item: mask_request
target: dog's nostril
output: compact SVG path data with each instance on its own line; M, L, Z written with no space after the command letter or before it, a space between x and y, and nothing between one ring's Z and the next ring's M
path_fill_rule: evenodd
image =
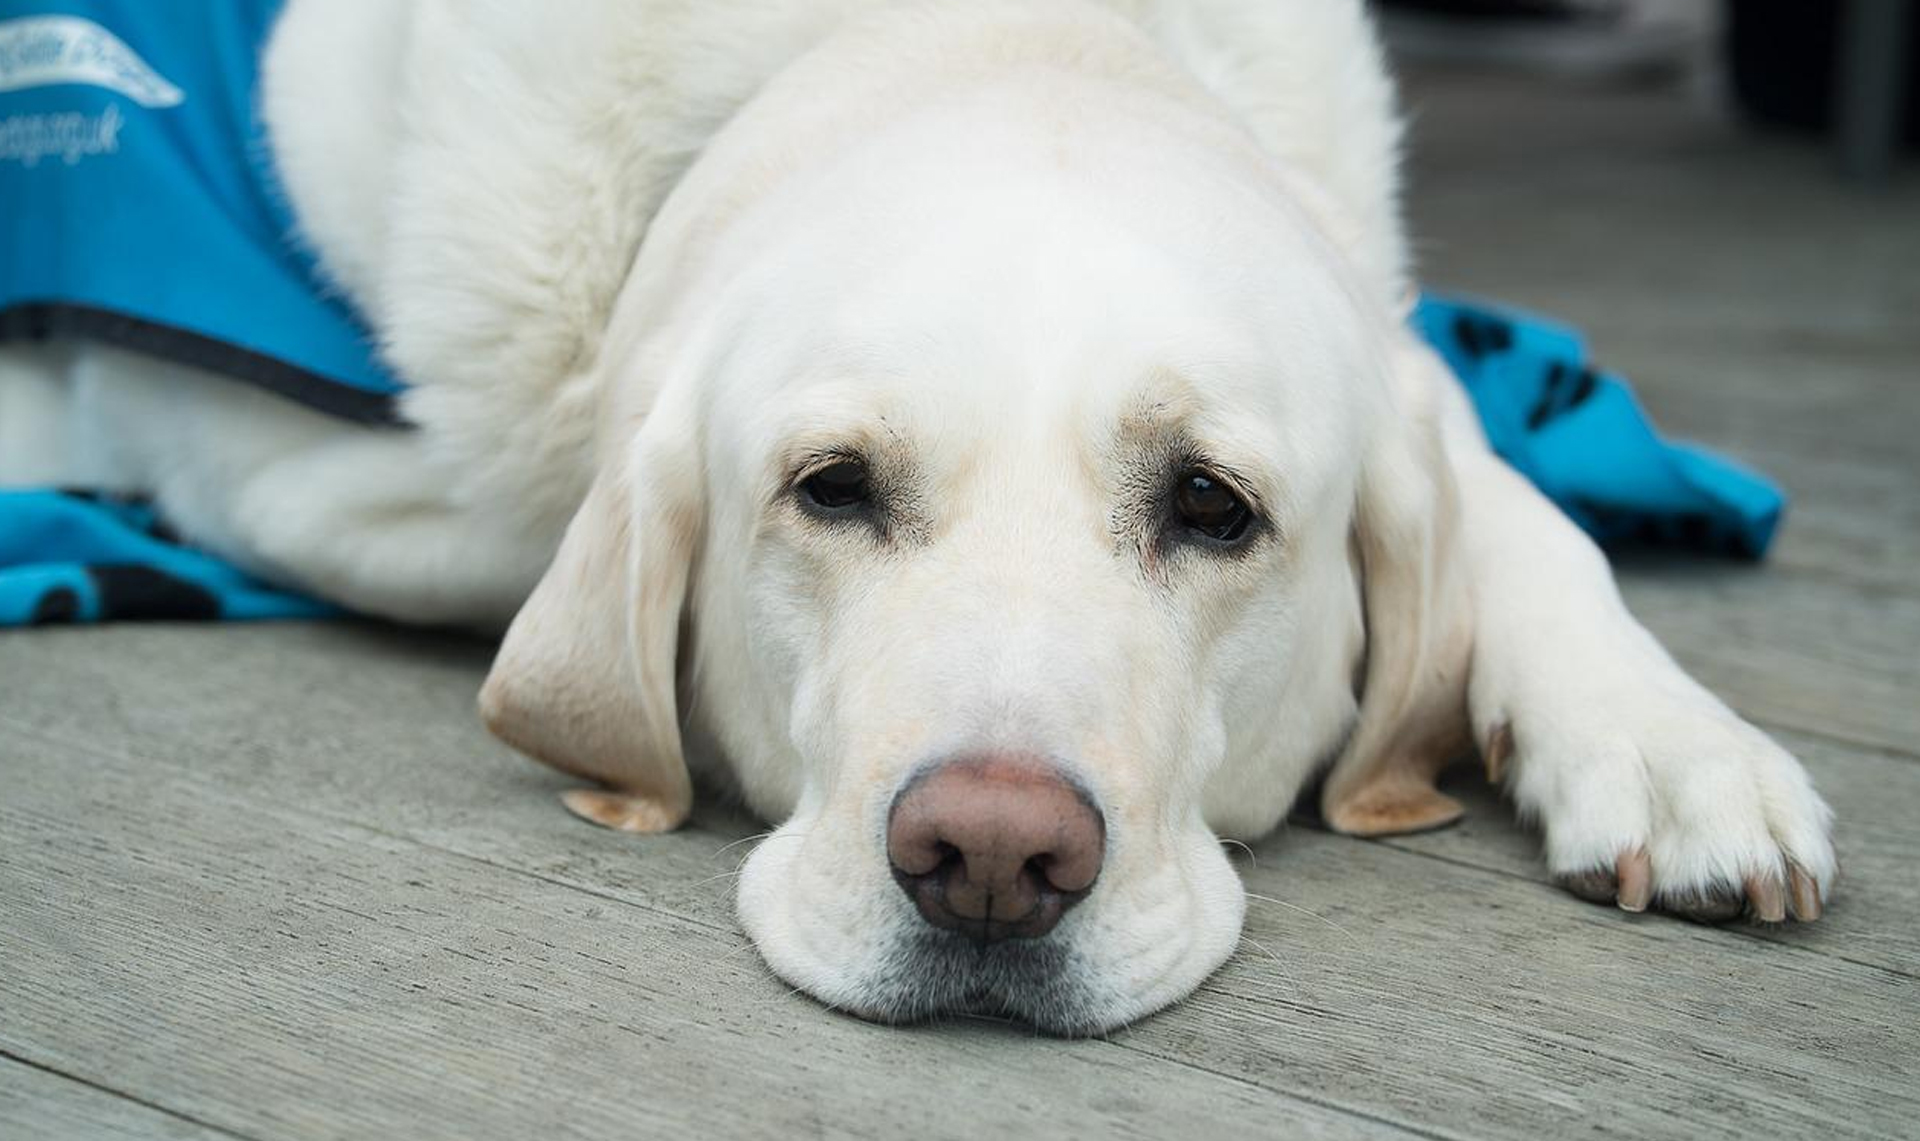
M1049 767L1022 759L987 757L947 762L913 782L899 794L888 819L887 848L895 877L927 922L987 941L1040 936L1053 928L1065 911L1091 890L1101 865L1105 841L1103 817L1085 796Z

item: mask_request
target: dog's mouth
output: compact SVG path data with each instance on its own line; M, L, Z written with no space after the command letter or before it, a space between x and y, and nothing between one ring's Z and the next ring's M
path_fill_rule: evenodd
M924 929L901 937L861 988L864 1000L848 1009L863 1018L893 1024L919 1023L947 1016L966 1016L1021 1023L1047 1034L1072 1037L1095 1033L1110 1026L1113 1019L1102 1015L1101 989L1091 984L1082 958L1056 936L983 943L955 931Z

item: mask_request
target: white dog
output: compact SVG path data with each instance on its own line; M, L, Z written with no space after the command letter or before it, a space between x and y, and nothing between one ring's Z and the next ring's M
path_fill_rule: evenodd
M863 0L529 4L295 0L268 53L266 105L277 161L307 236L408 383L413 434L350 426L220 380L103 348L9 349L0 372L8 481L95 482L150 491L184 533L239 561L361 609L413 622L513 622L480 700L488 725L525 752L604 786L567 797L574 811L613 828L667 830L688 813L693 775L729 780L777 828L739 877L741 921L777 974L834 1005L881 1020L984 1008L1067 1033L1111 1028L1186 995L1235 947L1244 902L1219 838L1259 838L1321 772L1326 820L1359 835L1436 826L1461 810L1432 786L1440 765L1474 745L1545 839L1548 866L1580 894L1707 917L1816 918L1836 876L1827 809L1794 759L1685 675L1622 606L1603 558L1573 525L1487 449L1461 391L1401 320L1411 291L1395 187L1397 119L1359 2L1190 0L883 5Z

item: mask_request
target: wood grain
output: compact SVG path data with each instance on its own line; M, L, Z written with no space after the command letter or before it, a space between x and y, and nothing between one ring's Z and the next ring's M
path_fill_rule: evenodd
M209 1141L238 1135L193 1122L49 1071L0 1057L0 1137L26 1139L87 1139L91 1141L126 1141L130 1139L162 1139L166 1141Z
M16 738L0 820L0 958L0 1048L62 1074L129 1092L171 1112L256 1137L583 1137L632 1135L966 1137L1051 1128L1127 1137L1240 1132L1266 1121L1312 1137L1394 1137L1389 1125L1098 1041L1062 1042L979 1020L895 1031L827 1012L771 977L731 928L700 924L304 811L298 797L223 790L219 781L149 769L136 759Z
M1589 907L1542 883L1531 840L1484 802L1465 829L1386 845L1296 831L1263 844L1245 877L1256 898L1243 952L1191 1002L1114 1037L1108 1048L1228 1077L1267 1096L1422 1132L1517 1136L1543 1120L1572 1135L1677 1123L1702 1136L1801 1125L1844 1108L1864 1137L1903 1110L1912 1033L1887 1014L1912 1002L1914 905L1905 814L1920 796L1920 765L1812 738L1796 741L1843 813L1867 818L1867 831L1842 837L1851 886L1826 925L1786 936L1795 946ZM114 685L89 684L83 632L39 634L31 671L0 642L0 685L33 703L7 708L12 740L57 758L44 764L79 781L44 793L52 812L81 822L46 847L74 848L120 805L132 804L153 849L114 879L155 891L158 852L184 864L155 911L189 916L191 892L264 900L287 915L282 939L350 945L402 917L431 926L442 950L478 936L446 925L477 911L501 929L504 909L530 892L543 950L502 943L486 957L547 971L568 947L603 960L598 972L669 972L726 1010L707 1014L684 993L648 998L677 1017L731 1024L736 999L782 1003L788 1028L829 1053L851 1028L768 980L733 925L728 886L751 824L707 809L698 828L642 840L585 827L551 802L563 782L499 749L466 714L486 648L350 628L308 627L275 630L152 629L120 633ZM616 955L584 915L595 907L637 928ZM306 986L315 959L273 966L266 976ZM368 971L392 971L403 953L373 943ZM463 1122L521 1120L489 1101ZM843 1056L846 1072L864 1074L884 1052ZM592 980L542 978L531 985L591 992ZM318 1129L320 1125L239 1118L222 1124ZM81 743L84 736L140 744L123 752ZM339 929L341 907L364 913L354 932ZM253 726L283 698L274 734ZM275 870L279 854L311 847L292 868ZM353 976L336 994L349 1000L369 981ZM1801 1039L1824 1043L1816 1057L1794 1052ZM407 1050L429 1055L439 1047L411 1038ZM293 1083L286 1098L308 1097L315 1087ZM222 863L238 854L251 881ZM542 1088L573 1088L543 1071Z

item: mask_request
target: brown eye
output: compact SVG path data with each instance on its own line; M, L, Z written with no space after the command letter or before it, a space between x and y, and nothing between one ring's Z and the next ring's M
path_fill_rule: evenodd
M837 460L818 470L801 482L800 489L809 506L831 512L845 511L869 503L873 497L866 465L858 459Z
M1232 543L1245 536L1252 518L1251 509L1228 487L1203 471L1189 470L1178 477L1173 496L1174 509L1181 523L1191 530L1217 542Z

